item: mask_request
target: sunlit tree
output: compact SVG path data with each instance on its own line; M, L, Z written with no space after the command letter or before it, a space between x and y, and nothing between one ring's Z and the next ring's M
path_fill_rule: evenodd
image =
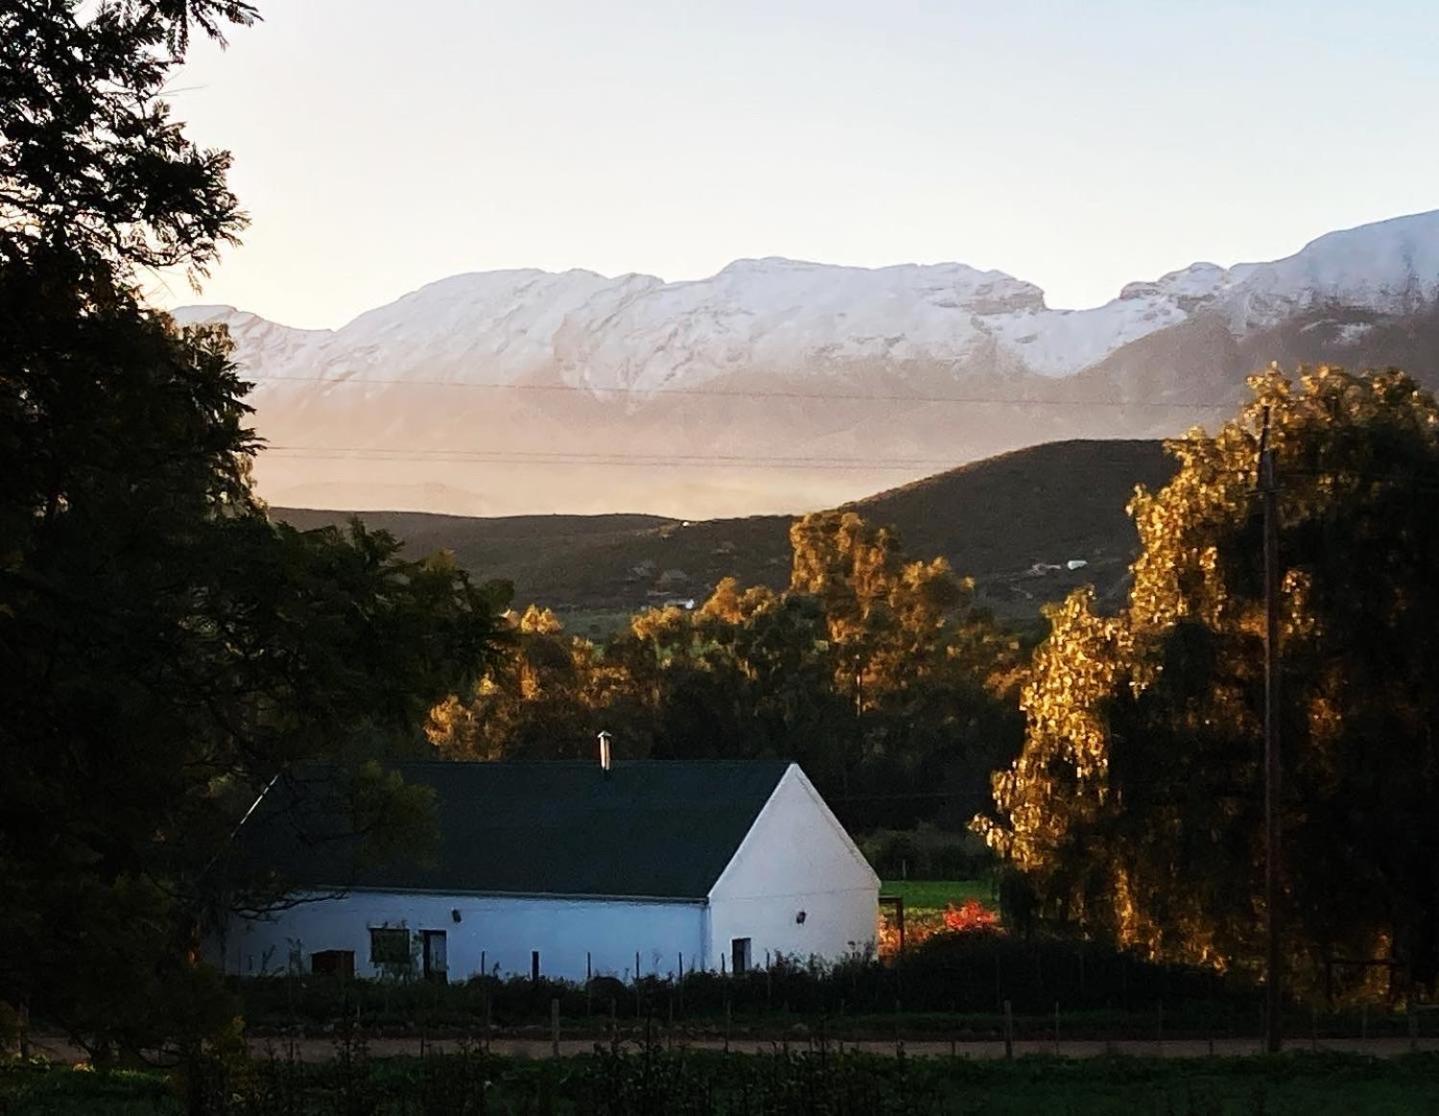
M1317 982L1327 959L1382 959L1431 986L1436 972L1439 873L1430 852L1439 842L1439 740L1439 658L1439 410L1432 396L1399 371L1358 376L1321 368L1290 380L1276 370L1252 379L1253 401L1211 438L1199 430L1170 446L1181 467L1168 487L1136 495L1130 507L1142 540L1128 601L1117 616L1100 615L1085 591L1050 610L1051 636L1039 649L1022 701L1028 727L1023 752L994 779L994 810L975 820L994 848L1022 872L1048 914L1161 956L1251 968L1262 953L1263 570L1256 469L1259 434L1267 412L1280 483L1281 639L1285 939L1300 982Z
M1020 734L1012 689L1019 646L973 605L971 584L954 576L944 561L908 561L895 534L847 512L808 515L792 525L793 577L784 592L723 578L699 609L652 608L633 615L627 629L599 645L558 632L549 614L534 608L514 620L519 640L468 696L448 699L432 712L429 735L440 754L460 760L590 755L596 730L612 731L619 758L786 758L795 760L857 824L913 824L920 816L942 816L962 824L979 804L990 770L1013 754Z

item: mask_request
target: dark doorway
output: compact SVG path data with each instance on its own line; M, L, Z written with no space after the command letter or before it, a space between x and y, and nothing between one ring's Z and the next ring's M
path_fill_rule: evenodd
M447 983L447 939L445 931L426 930L421 931L422 949L423 975L425 979L441 983Z
M731 971L736 975L740 975L749 971L751 964L751 939L747 937L732 939L731 947Z
M354 978L354 951L346 950L325 950L314 952L311 956L312 973L337 976L344 979Z

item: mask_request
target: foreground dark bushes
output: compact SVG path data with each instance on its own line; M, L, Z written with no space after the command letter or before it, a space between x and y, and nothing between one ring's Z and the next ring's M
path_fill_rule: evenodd
M94 1113L176 1116L182 1112L220 1116L415 1116L492 1113L577 1113L592 1116L637 1116L774 1113L894 1116L962 1111L998 1114L1040 1112L1205 1114L1223 1112L1308 1113L1319 1111L1427 1111L1439 1086L1439 1055L1421 1054L1386 1060L1342 1054L1216 1059L1101 1058L1078 1060L1032 1057L1009 1062L943 1058L918 1059L825 1050L748 1055L663 1051L654 1046L614 1052L603 1049L572 1058L528 1063L470 1051L422 1058L369 1059L363 1048L348 1048L326 1063L305 1063L276 1058L215 1061L168 1074L75 1073L64 1069L0 1068L0 1112L60 1116Z

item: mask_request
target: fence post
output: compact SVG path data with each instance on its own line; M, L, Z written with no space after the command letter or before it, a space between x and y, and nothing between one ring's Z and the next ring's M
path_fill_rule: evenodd
M1054 1009L1054 1052L1056 1056L1060 1056L1060 1004L1056 1001Z
M1367 1002L1361 1005L1361 1040L1367 1040L1367 1031L1368 1007Z
M617 1051L618 1045L617 1012L616 999L611 995L610 1002L610 1023L611 1045L612 1052Z
M895 1049L896 1057L902 1057L903 1053L902 1032L901 1034L902 1022L902 1005L900 1000L896 997L895 1004Z
M550 1014L552 1045L552 1055L558 1058L560 1051L560 1002L558 998L552 998L550 1002Z
M1004 1034L1005 1056L1007 1060L1013 1058L1013 1042L1014 1036L1012 1006L1011 1001L1005 999L1003 1006L1004 1022L1003 1026Z
M488 1054L490 1050L492 1027L492 997L490 991L487 987L484 998L484 1021L485 1029L484 1050Z
M1411 990L1406 1000L1406 1013L1408 1017L1409 1047L1411 1052L1416 1051L1418 1047L1418 1015Z
M1164 1047L1163 1024L1163 1002L1161 998L1157 1005L1157 1048L1159 1056L1163 1057Z
M725 1003L724 1053L728 1053L730 1048L730 1039L732 1020L732 1004L730 998L726 995Z

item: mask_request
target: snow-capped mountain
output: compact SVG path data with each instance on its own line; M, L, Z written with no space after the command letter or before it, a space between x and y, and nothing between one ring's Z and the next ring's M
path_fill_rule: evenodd
M861 269L773 258L737 261L706 280L667 283L653 276L514 270L461 275L432 283L335 330L296 330L229 307L191 306L173 312L180 323L223 322L254 390L258 427L274 446L258 468L262 492L275 503L466 512L643 510L698 515L799 508L843 499L996 451L1053 437L1169 433L1228 410L1245 373L1271 360L1406 365L1424 378L1439 372L1432 342L1439 320L1439 215L1438 211L1324 235L1285 260L1225 267L1200 262L1150 281L1129 283L1109 304L1086 310L1051 310L1038 287L1005 274L952 263Z

